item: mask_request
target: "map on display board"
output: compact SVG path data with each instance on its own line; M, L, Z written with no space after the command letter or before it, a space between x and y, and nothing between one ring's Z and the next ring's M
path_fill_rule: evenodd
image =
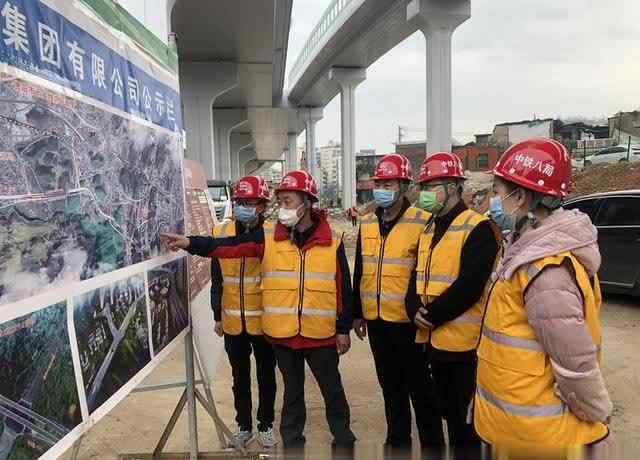
M0 0L0 459L56 458L95 422L117 404L171 349L190 324L186 258L168 252L160 243L160 232L185 233L180 97L177 76L143 52L133 41L110 28L79 2L64 0Z

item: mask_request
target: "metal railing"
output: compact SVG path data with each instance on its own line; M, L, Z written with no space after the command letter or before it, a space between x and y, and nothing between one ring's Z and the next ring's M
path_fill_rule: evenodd
M289 86L291 87L302 71L304 66L331 27L341 15L341 14L353 0L333 0L323 14L319 22L312 31L303 48L296 60L289 74Z

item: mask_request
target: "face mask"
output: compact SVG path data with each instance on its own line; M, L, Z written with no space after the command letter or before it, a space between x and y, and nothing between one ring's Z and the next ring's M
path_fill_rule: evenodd
M239 205L237 205L235 209L235 216L237 220L243 223L253 222L257 217L257 212L256 208Z
M421 191L418 198L418 207L429 212L434 214L438 212L443 208L443 204L437 201L437 193L432 191Z
M391 190L379 189L374 189L373 193L374 199L378 207L384 208L385 209L390 207L394 204L395 200L396 192Z
M302 208L305 205L303 204L294 209L280 208L278 214L278 219L280 223L289 228L293 227L298 224L302 216L298 216L298 210Z
M516 225L516 221L513 214L506 214L503 207L503 201L505 200L515 192L515 190L507 195L504 199L499 196L495 196L490 199L489 208L491 217L501 230L507 232L514 232Z

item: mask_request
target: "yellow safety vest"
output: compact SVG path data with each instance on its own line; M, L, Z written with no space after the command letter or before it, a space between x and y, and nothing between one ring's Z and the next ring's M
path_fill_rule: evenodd
M373 213L363 219L360 230L360 239L363 266L360 290L364 319L369 320L375 320L380 318L386 321L404 323L409 322L405 305L405 300L412 271L415 266L419 238L431 215L426 212L414 207L409 207L387 236L381 237L377 215Z
M509 280L499 280L492 287L485 315L478 352L477 389L475 399L474 418L475 428L483 440L489 444L512 449L541 449L585 445L599 440L607 436L608 430L604 424L587 422L578 419L554 393L554 377L549 358L537 340L534 330L529 323L524 303L524 293L527 287L542 269L548 266L558 266L566 260L570 261L575 271L577 283L583 295L585 321L595 345L600 349L601 339L599 312L601 304L600 290L597 277L593 285L585 269L569 251L556 256L548 257L521 268Z
M422 233L419 244L416 285L417 292L421 297L422 303L426 305L446 291L459 276L461 256L464 245L469 235L477 225L489 219L472 210L468 209L459 214L452 222L446 232L433 249L432 245L435 225L431 225ZM475 349L478 341L486 297L484 296L463 314L453 320L442 325L431 332L430 340L433 347L440 350L456 352L470 351ZM416 336L416 343L426 343L429 339L429 330L418 329Z
M249 258L243 257L232 259L219 259L221 269L223 277L222 314L223 329L226 334L233 335L240 335L244 330L251 335L262 335L261 325L262 307L262 293L260 288L261 280L261 262L259 258ZM236 222L228 222L223 224L216 225L213 229L213 236L222 238L236 236ZM265 232L272 230L271 224L264 224Z
M298 335L313 339L325 339L334 336L336 332L337 302L336 274L337 260L337 250L343 238L333 232L330 245L316 245L303 251L288 240L276 241L273 233L265 235L265 248L262 262L263 316L262 326L265 334L274 338L290 338Z

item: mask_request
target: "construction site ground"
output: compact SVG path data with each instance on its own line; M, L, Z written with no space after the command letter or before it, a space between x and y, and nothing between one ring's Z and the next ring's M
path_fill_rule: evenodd
M640 399L637 392L640 387L640 367L637 362L640 348L640 299L621 296L606 296L602 311L603 333L603 361L604 375L615 406L610 428L618 440L622 459L636 459L640 450ZM181 394L180 388L159 391L131 394L83 437L78 459L115 459L119 454L137 452L152 452ZM382 444L385 438L386 429L382 396L375 374L373 362L368 342L359 340L352 335L352 350L341 359L340 367L347 396L351 407L352 427L359 440L353 458L364 459L383 458ZM307 422L306 427L307 446L305 450L305 458L329 458L331 437L326 424L322 397L312 376L308 371L306 385ZM217 408L224 421L233 429L235 412L233 407L231 370L227 359L224 354L219 363L219 369L212 383ZM184 358L183 347L179 347L146 378L145 385L179 381L184 378ZM198 415L200 450L205 451L217 451L219 447L213 424L203 409L199 408ZM166 451L183 452L188 450L188 425L184 414L178 422L174 434L168 442ZM346 230L345 241L349 255L352 261L356 234L352 227L341 219L336 219L335 226ZM278 395L276 403L276 430L282 401L282 381L278 373ZM417 449L413 458L420 458ZM254 397L258 394L254 382ZM69 452L63 458L70 459Z

